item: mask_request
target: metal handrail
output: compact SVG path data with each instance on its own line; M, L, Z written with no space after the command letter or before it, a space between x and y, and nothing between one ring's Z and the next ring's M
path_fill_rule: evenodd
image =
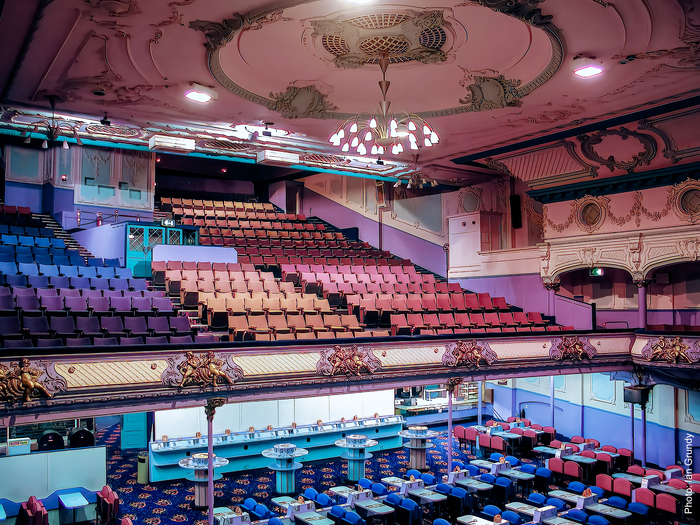
M607 325L613 323L623 323L626 325L627 329L629 329L629 325L628 321L621 320L619 321L607 321L602 323L603 329L606 329Z

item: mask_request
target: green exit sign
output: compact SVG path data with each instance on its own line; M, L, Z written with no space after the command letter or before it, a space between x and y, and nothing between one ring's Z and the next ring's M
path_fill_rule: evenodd
M603 268L591 268L589 271L589 275L592 276L599 277L604 275L604 271Z

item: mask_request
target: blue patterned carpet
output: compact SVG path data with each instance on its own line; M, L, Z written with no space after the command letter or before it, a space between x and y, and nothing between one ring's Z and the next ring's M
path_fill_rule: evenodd
M137 483L137 451L120 451L120 428L118 424L96 432L97 443L108 447L107 475L110 486L119 493L122 501L121 517L130 517L135 525L165 525L173 522L206 525L206 512L193 510L190 503L195 499L192 484L186 481L178 482L161 482L142 485ZM275 482L274 473L266 469L229 474L215 484L215 506L239 505L248 497L252 497L273 511L278 511L271 502ZM348 470L342 460L307 462L297 475L297 490L300 494L306 487L312 487L321 492L335 486L342 485ZM366 476L375 481L388 476L403 476L408 469L408 453L404 448L376 453L366 466ZM436 447L428 451L427 462L430 473L436 476L446 474L447 464L447 442L446 433L442 432L435 442ZM469 457L460 451L456 440L453 444L453 458L465 460Z

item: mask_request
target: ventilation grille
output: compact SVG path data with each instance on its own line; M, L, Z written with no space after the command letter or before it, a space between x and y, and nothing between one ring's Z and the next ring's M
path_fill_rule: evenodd
M398 25L409 19L409 16L404 14L388 13L381 14L374 14L356 17L346 21L362 29L384 29Z
M304 157L304 161L308 163L325 164L345 164L349 162L349 160L339 156L331 155L316 154L312 154Z
M207 140L202 143L202 146L208 148L224 150L233 151L242 151L248 149L249 145L242 143L233 142L222 140Z
M90 125L86 127L86 131L91 134L96 134L108 136L113 136L125 138L134 138L138 137L142 134L138 129L121 126Z

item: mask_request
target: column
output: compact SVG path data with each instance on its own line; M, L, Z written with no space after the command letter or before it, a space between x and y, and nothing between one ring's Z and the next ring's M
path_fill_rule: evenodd
M207 418L208 430L208 482L207 489L208 521L208 525L214 525L214 487L213 480L214 476L213 459L213 418L217 407L225 405L225 398L212 398L207 401L205 408L205 413Z
M547 315L551 316L555 316L555 298L556 292L554 288L548 288L548 310Z
M630 429L631 433L631 444L630 449L632 452L632 457L635 457L635 403L630 403L631 413L631 425Z
M478 383L478 396L477 417L477 423L478 425L482 425L482 397L483 381L479 380L481 381L476 382Z
M641 446L642 450L641 453L641 457L642 467L646 468L646 404L642 403L640 406L641 410L641 423L642 429Z
M447 442L447 471L448 473L452 471L453 426L452 421L452 416L453 402L452 404L453 391L454 385L451 389L449 383L447 390L448 396L448 419Z
M554 429L555 427L555 393L554 380L554 376L550 376L550 414L551 425Z
M638 288L638 327L642 329L647 329L647 291L646 286L648 283L648 281L643 280L635 282Z

